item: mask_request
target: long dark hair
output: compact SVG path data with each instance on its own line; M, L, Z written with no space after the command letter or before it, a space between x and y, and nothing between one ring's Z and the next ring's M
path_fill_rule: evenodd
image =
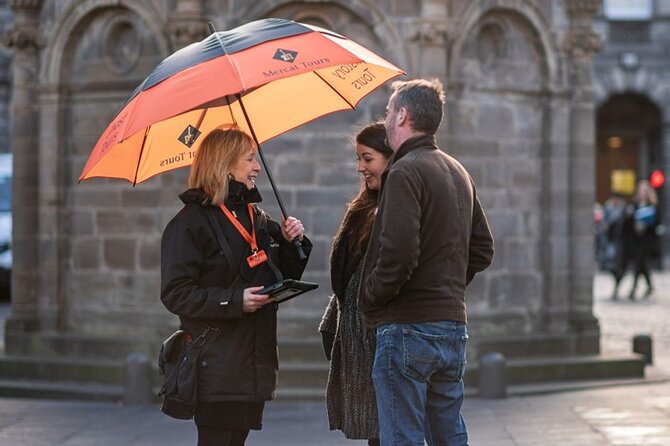
M355 256L362 254L367 245L374 220L379 197L379 190L369 190L362 180L359 191L349 204L348 209L336 236L337 241L348 231L349 254ZM365 127L356 135L355 142L369 147L378 152L388 160L394 153L386 143L386 132L383 122L376 122Z

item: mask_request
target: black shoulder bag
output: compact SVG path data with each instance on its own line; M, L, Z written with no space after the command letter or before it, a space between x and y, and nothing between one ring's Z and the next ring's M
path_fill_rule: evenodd
M167 415L179 419L191 419L194 415L197 404L197 372L199 357L206 344L207 334L213 330L218 331L211 342L218 337L219 329L208 326L199 337L193 340L190 334L183 330L179 330L174 333L163 342L159 355L159 371L164 380L159 396L164 396L161 411Z

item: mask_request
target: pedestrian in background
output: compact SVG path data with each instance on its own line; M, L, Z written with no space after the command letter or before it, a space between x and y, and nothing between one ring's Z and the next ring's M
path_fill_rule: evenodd
M653 246L657 239L656 232L659 222L656 193L647 180L640 180L637 184L631 203L626 206L622 217L621 228L621 254L619 258L619 263L615 277L615 286L612 298L616 300L620 283L625 274L629 264L633 264L633 283L628 298L633 301L636 297L636 291L639 277L643 276L647 284L647 288L644 294L645 299L653 293L653 286L651 278L650 263Z
M424 438L430 446L468 445L467 429L460 411L464 396L463 377L465 370L467 341L465 290L475 274L489 266L493 256L493 241L487 220L477 197L473 180L459 162L439 149L434 136L443 118L444 96L442 84L437 80L419 80L393 83L385 123L388 144L395 153L382 178L381 196L363 267L359 308L367 325L376 329L376 352L373 373L379 415L381 444L385 446L424 445Z
M368 445L379 445L379 433L375 395L372 380L372 368L375 352L375 332L364 326L358 308L358 295L362 262L377 209L381 176L394 152L385 144L386 133L382 122L368 125L355 136L358 171L362 176L361 188L350 204L334 239L330 260L331 285L333 292L319 328L323 338L326 355L331 362L326 393L326 400L330 430L342 430L347 439L368 439Z
M606 200L602 207L602 217L600 222L597 227L596 237L598 241L598 247L597 258L599 266L602 271L606 271L613 275L615 282L618 275L619 265L622 254L621 239L622 227L624 211L626 206L626 199L621 195L616 193Z
M208 134L199 147L189 177L189 190L179 195L185 205L168 224L163 233L161 249L161 299L168 310L179 316L181 329L186 330L195 339L201 335L205 336L199 363L197 388L198 400L194 418L198 433L198 446L243 446L250 429L261 429L264 402L274 398L278 370L276 320L277 305L266 295L256 294L264 287L284 278L300 279L307 260L300 260L291 240L299 238L306 253L310 253L311 245L299 220L290 216L280 224L270 219L254 204L262 201L254 182L261 168L257 160L257 149L252 139L243 131L217 129Z

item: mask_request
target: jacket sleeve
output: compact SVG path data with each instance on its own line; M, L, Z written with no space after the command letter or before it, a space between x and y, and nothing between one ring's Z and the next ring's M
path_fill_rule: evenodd
M199 279L205 260L203 252L201 234L198 229L189 226L186 222L173 220L165 229L161 243L161 300L169 311L180 316L193 318L228 319L242 317L243 288L236 288L228 289L217 287L202 287L199 283Z
M417 266L420 253L420 243L418 235L420 230L421 210L421 197L420 182L411 180L412 173L402 170L391 170L384 186L384 197L392 197L385 201L383 211L375 224L381 224L379 251L376 262L372 267L365 283L366 287L366 298L371 305L378 306L384 305L398 295L401 287L408 281Z
M303 260L300 259L298 252L295 246L284 238L282 234L280 224L274 220L268 219L268 230L271 236L279 245L280 269L285 278L300 279L308 261L312 248L312 242L304 235L301 244L303 251L307 257Z
M485 215L476 194L473 196L473 208L472 227L469 248L469 257L466 278L466 285L470 283L474 277L476 273L483 271L491 264L494 252L493 238Z

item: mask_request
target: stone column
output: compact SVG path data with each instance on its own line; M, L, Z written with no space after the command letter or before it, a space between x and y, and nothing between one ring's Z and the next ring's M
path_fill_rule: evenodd
M15 14L15 23L4 35L4 44L14 50L12 68L13 86L10 104L10 142L13 155L13 229L12 238L13 260L12 283L12 303L11 314L6 322L5 335L9 339L12 335L33 331L38 328L38 279L39 275L38 254L38 196L39 180L37 139L38 127L35 105L38 67L38 51L43 42L39 29L39 17L43 0L9 0L8 4ZM14 342L6 342L7 353L19 348Z
M416 47L414 64L417 75L431 77L447 78L447 64L446 59L449 24L448 19L448 2L433 0L424 0L421 9L421 14L411 26L407 28L407 39L409 44Z
M178 0L175 9L169 18L168 23L169 34L171 38L172 47L175 51L197 41L201 40L208 35L207 23L203 13L202 0Z
M593 285L594 263L592 224L592 212L595 196L594 192L595 160L595 128L593 82L593 56L601 49L602 43L600 36L593 30L592 23L593 16L600 11L602 0L564 0L569 20L569 26L563 41L563 48L566 52L569 71L569 84L572 89L570 112L570 141L568 178L569 182L569 212L568 219L570 299L569 318L571 332L578 336L577 353L599 353L599 324L593 313Z

